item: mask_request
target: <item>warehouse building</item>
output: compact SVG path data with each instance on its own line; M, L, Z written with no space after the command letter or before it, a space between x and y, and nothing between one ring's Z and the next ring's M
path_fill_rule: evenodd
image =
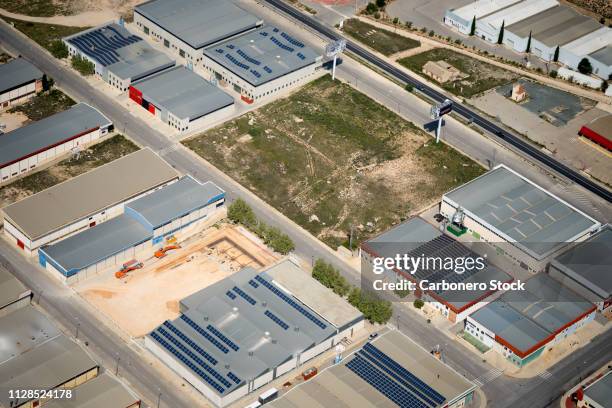
M448 257L457 258L470 258L475 259L480 256L459 242L441 232L420 218L416 217L394 227L378 236L367 241L361 245L362 276L372 276L374 258L394 258L398 255L402 256L406 254L411 258L434 258L443 260ZM514 278L493 265L489 264L480 270L474 269L460 273L453 270L444 270L440 264L430 269L420 268L415 274L396 268L385 271L384 279L389 282L396 282L406 280L417 283L424 281L431 283L444 282L481 283L493 280L504 282L511 282ZM425 300L452 322L462 321L470 314L482 307L498 294L496 290L481 290L459 291L448 290L428 291L415 290L415 295Z
M555 55L559 58L560 52L556 50L561 46L571 42L599 29L601 25L590 17L585 16L566 6L558 5L524 19L512 25L505 24L503 43L519 52L526 52L531 35L530 52L546 61L554 61Z
M74 394L73 398L66 400L57 400L46 403L44 408L107 408L111 407L122 408L141 408L141 402L137 396L121 383L107 373L99 375L76 388Z
M498 299L466 318L465 330L483 344L499 352L508 360L520 367L539 357L547 346L552 346L588 323L595 319L596 307L580 295L565 287L545 273L540 273L525 282L525 291L507 292Z
M39 390L72 389L96 377L99 371L97 363L77 344L64 335L40 312L31 306L27 306L0 318L0 331L3 337L0 352L0 382L4 390ZM13 399L7 391L0 393L0 405L7 407L36 407L43 404L41 400L32 398Z
M576 245L551 261L548 271L550 275L587 299L596 305L600 311L604 311L612 305L612 226L606 225L597 233L587 240Z
M26 174L42 164L67 154L75 149L91 144L113 131L113 125L109 119L87 104L79 103L64 111L4 134L0 139L0 185L11 179Z
M25 59L19 58L0 65L0 109L4 109L16 104L23 102L43 90L43 73L37 68Z
M213 212L224 206L224 192L212 182L202 184L188 175L179 180L147 195L125 204L123 214L51 245L45 246L39 249L39 263L56 276L69 283L92 276L135 258L146 251L151 251L154 246L164 243L164 238L173 235L197 222L208 219Z
M226 406L297 367L334 346L344 338L352 336L354 330L364 327L363 316L330 290L322 286L289 260L285 260L260 272L248 267L180 301L181 315L177 319L165 322L145 337L145 346L179 375L217 406ZM292 292L276 280L281 279L298 291Z
M577 403L577 408L604 408L612 406L612 371L607 371L605 374L593 382L581 391L582 396Z
M32 297L32 292L25 287L19 280L8 271L4 267L0 266L0 317L4 315L29 304Z
M455 27L460 32L464 34L470 34L474 19L477 20L494 13L497 11L511 6L522 1L523 0L478 0L457 9L451 9L446 11L444 19L445 24Z
M612 151L612 136L610 132L612 128L612 114L605 114L605 115L595 119L589 123L582 126L578 133L580 135L607 149L607 150Z
M222 85L231 85L235 92L239 93L245 102L250 103L303 84L313 79L318 70L322 69L322 57L312 49L288 34L275 27L266 26L251 32L204 49L204 56L203 65Z
M63 39L68 48L69 54L72 57L79 55L94 64L96 74L109 84L122 91L126 91L131 83L174 66L175 62L161 52L154 49L141 38L132 34L122 26L112 23L86 30Z
M131 85L129 89L129 97L163 122L183 133L193 132L230 115L235 110L233 98L189 69L179 66Z
M203 48L232 37L248 32L263 24L262 20L239 7L230 1L204 0L153 0L137 5L134 9L134 22L138 28L155 41L162 42L165 47L184 58L193 65L199 65L202 59L202 52Z
M33 254L39 247L64 238L81 230L93 227L100 223L123 213L125 203L152 192L178 179L178 174L170 165L149 149L145 148L66 181L15 203L4 208L4 231L8 238L28 255Z
M583 241L600 228L601 224L589 216L504 165L500 165L483 175L445 194L440 205L440 213L450 220L459 215L463 220L460 224L476 239L491 245L525 269L535 272L543 270L549 258L555 254L568 243Z
M574 70L577 70L578 65L583 58L587 58L593 67L593 74L604 80L608 80L612 74L612 28L601 26L598 30L592 32L565 45L560 48L559 61Z
M361 349L345 358L343 362L327 368L311 379L291 389L280 398L267 404L271 408L312 408L341 406L341 402L351 401L350 406L368 408L380 407L445 408L460 408L468 405L472 402L476 386L406 336L394 330L378 336L375 340L365 344Z

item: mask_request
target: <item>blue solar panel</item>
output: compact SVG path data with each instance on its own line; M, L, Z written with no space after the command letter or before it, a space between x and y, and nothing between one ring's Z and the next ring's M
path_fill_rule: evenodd
M235 46L233 44L229 44L225 46L229 49L235 49Z
M184 321L206 339L213 344L218 348L225 354L229 353L229 349L222 344L205 330L187 316L183 314L180 318Z
M297 310L315 324L322 329L324 329L328 326L320 320L311 313L288 296L273 285L258 275L254 279L259 282Z
M191 361L182 354L155 332L150 334L152 338L153 338L165 348L196 373L220 393L223 394L226 390L216 382L199 368Z
M249 284L254 288L258 288L259 286L255 281L251 279L250 281L249 279Z
M261 63L261 62L245 53L243 50L239 49L235 52L247 61L259 66Z
M304 44L288 35L287 33L283 32L282 31L281 36L283 38L293 45L298 46L296 47L303 48L304 46Z
M300 52L297 53L298 58L302 59L300 60L305 60L306 57Z
M142 40L140 37L132 35L125 37L117 30L110 26L106 26L99 29L81 34L67 41L75 46L82 53L94 59L103 66L107 66L119 61L119 55L116 50Z
M196 351L203 357L214 365L215 365L219 362L199 346L178 329L168 321L167 321L162 324L175 334L182 340Z
M236 293L246 300L249 304L254 305L257 303L254 299L241 289L235 286L234 285L233 289Z
M268 36L268 32L263 31L262 30L259 34L265 37Z
M403 408L429 408L429 407L401 386L390 379L360 356L356 355L346 366L348 368L396 404Z
M259 78L261 77L261 74L257 71L253 69L249 71L256 77Z
M233 63L241 68L248 70L250 67L247 65L239 61L229 53L226 53L225 55L227 59L231 61Z
M236 295L230 291L228 291L227 290L226 295L233 300L236 299Z
M264 71L266 71L268 73L272 73L272 69L270 67L266 66L263 67Z
M270 40L279 47L286 50L290 52L293 52L294 50L295 49L281 42L276 38L273 36L269 38L271 39Z
M223 49L217 48L215 51L222 54L224 53Z
M227 376L233 381L237 384L240 384L241 380L241 379L231 372L228 372Z
M264 314L276 323L285 330L286 330L290 327L287 324L270 311L266 310Z
M208 324L207 329L210 331L214 334L226 344L235 351L239 351L239 346L238 346L232 341L227 337L224 335L217 329L213 326Z
M370 343L366 343L363 348L363 349L379 360L403 378L412 384L418 389L437 403L440 404L445 401L445 397L443 396L406 369Z

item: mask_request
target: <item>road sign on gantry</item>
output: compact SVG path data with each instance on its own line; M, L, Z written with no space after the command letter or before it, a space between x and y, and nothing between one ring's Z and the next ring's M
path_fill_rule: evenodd
M433 119L438 119L442 116L452 112L453 104L452 100L446 99L445 101L439 104L432 106L430 113Z
M334 57L343 52L346 48L346 40L344 39L339 39L328 44L325 49L325 53L327 57Z

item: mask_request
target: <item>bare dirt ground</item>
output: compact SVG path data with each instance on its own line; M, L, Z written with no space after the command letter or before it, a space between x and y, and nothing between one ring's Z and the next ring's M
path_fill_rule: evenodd
M213 227L183 242L181 249L171 252L163 259L150 258L144 261L144 268L130 273L126 278L120 279L115 278L114 273L108 273L91 278L75 285L75 290L86 300L109 318L122 329L134 337L143 336L167 319L172 319L178 317L180 300L234 273L243 267L250 266L258 269L276 261L277 257L240 227L225 225L218 229Z
M3 124L5 126L2 130L5 134L11 131L21 127L28 121L28 117L24 113L20 112L11 113L6 111L0 112L0 124Z

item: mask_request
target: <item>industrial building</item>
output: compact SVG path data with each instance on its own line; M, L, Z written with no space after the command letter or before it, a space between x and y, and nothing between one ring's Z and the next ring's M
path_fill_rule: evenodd
M612 129L612 114L607 114L595 119L589 123L582 126L578 134L611 151L612 151L612 136L610 133L610 129Z
M341 406L341 402L350 401L350 406L367 408L386 407L435 408L441 407L460 408L472 403L476 385L459 374L406 336L394 330L378 336L375 340L368 342L358 351L348 356L340 363L325 369L314 377L286 392L281 398L266 404L271 408L323 408Z
M582 395L577 404L577 408L604 408L612 406L612 371L609 370L604 374L583 389L580 389Z
M232 37L248 32L263 24L262 20L237 6L231 1L205 0L151 0L138 5L134 9L134 23L146 35L155 41L162 42L165 47L184 58L194 66L199 65L202 59L202 52L203 48Z
M543 270L548 259L555 254L568 243L583 241L602 226L599 222L504 165L499 166L467 183L445 194L440 205L440 213L450 220L461 218L460 225L476 239L491 245L525 269L535 272Z
M124 213L105 222L71 236L59 242L39 248L39 264L68 283L79 279L83 279L119 265L134 258L158 244L164 244L164 238L173 235L195 223L206 219L215 211L224 205L224 192L212 182L202 184L188 175L177 181L140 198L124 204Z
M28 99L43 90L43 73L37 68L25 59L19 58L0 65L0 110L22 102Z
M284 260L260 272L248 267L180 301L181 315L177 319L165 322L145 337L145 346L162 361L217 406L226 406L299 366L337 344L344 338L352 336L354 330L364 327L363 315L290 261Z
M612 74L612 28L602 26L597 30L592 32L565 45L560 48L559 61L566 65L573 70L577 70L578 65L583 58L587 58L591 64L593 69L593 74L604 80L608 80Z
M415 217L394 227L378 236L363 243L361 247L362 273L372 274L373 258L395 258L397 254L403 257L405 253L410 257L427 257L443 259L450 257L456 258L465 257L470 257L474 259L479 256L465 246L448 235L444 234L420 218ZM453 322L461 321L470 314L487 304L498 291L493 290L447 291L427 291L415 290L415 296L421 297L429 303L448 319ZM405 280L417 283L421 281L427 281L433 283L445 281L471 283L488 282L492 280L503 282L510 282L514 279L503 271L489 263L482 271L474 269L460 274L453 270L445 270L440 266L430 269L421 268L413 274L397 268L385 271L384 278L390 282Z
M4 267L0 266L0 317L24 306L29 304L32 297L32 292L28 289L14 276L8 271Z
M522 366L539 357L546 348L562 340L594 319L596 312L596 306L544 273L540 273L525 282L525 290L506 292L498 299L466 318L465 330L483 344L501 353L505 358L518 366Z
M315 51L287 33L275 27L265 26L246 34L225 41L204 49L204 55L203 66L223 85L229 85L238 93L245 102L250 103L303 84L313 79L318 70L322 68L322 56L318 55Z
M67 154L75 149L79 149L96 141L113 131L113 123L98 111L87 104L79 103L64 111L4 134L0 139L0 184L34 170L37 166Z
M511 6L522 1L523 0L478 0L456 9L447 10L444 17L445 24L455 27L460 32L464 34L470 34L473 23L475 28L475 19L476 21L497 11Z
M191 132L213 123L231 114L235 110L233 98L189 69L179 66L131 85L129 89L129 97L148 111L158 119L181 132Z
M174 66L175 62L161 52L154 49L141 38L132 34L120 25L112 23L86 30L63 39L68 48L69 54L72 57L79 55L94 64L96 74L109 84L122 91L126 91L131 83Z
M170 165L149 149L145 148L66 181L8 206L4 208L4 231L8 238L29 256L41 246L64 238L81 230L93 227L100 223L123 213L125 203L152 192L178 179L178 174Z
M98 364L77 344L61 333L40 311L31 306L26 306L0 318L0 330L3 346L0 350L0 383L4 390L39 390L72 389L96 377L99 371ZM7 407L35 407L42 405L40 400L32 398L28 399L12 399L7 391L0 393L0 405Z
M141 400L136 396L126 387L108 373L103 373L79 386L75 390L73 398L66 400L59 400L51 401L45 404L45 408L107 408L111 407L122 408L141 408Z
M587 240L576 245L551 261L548 272L553 277L584 297L596 305L600 311L604 311L612 305L612 226L606 225L597 233Z

